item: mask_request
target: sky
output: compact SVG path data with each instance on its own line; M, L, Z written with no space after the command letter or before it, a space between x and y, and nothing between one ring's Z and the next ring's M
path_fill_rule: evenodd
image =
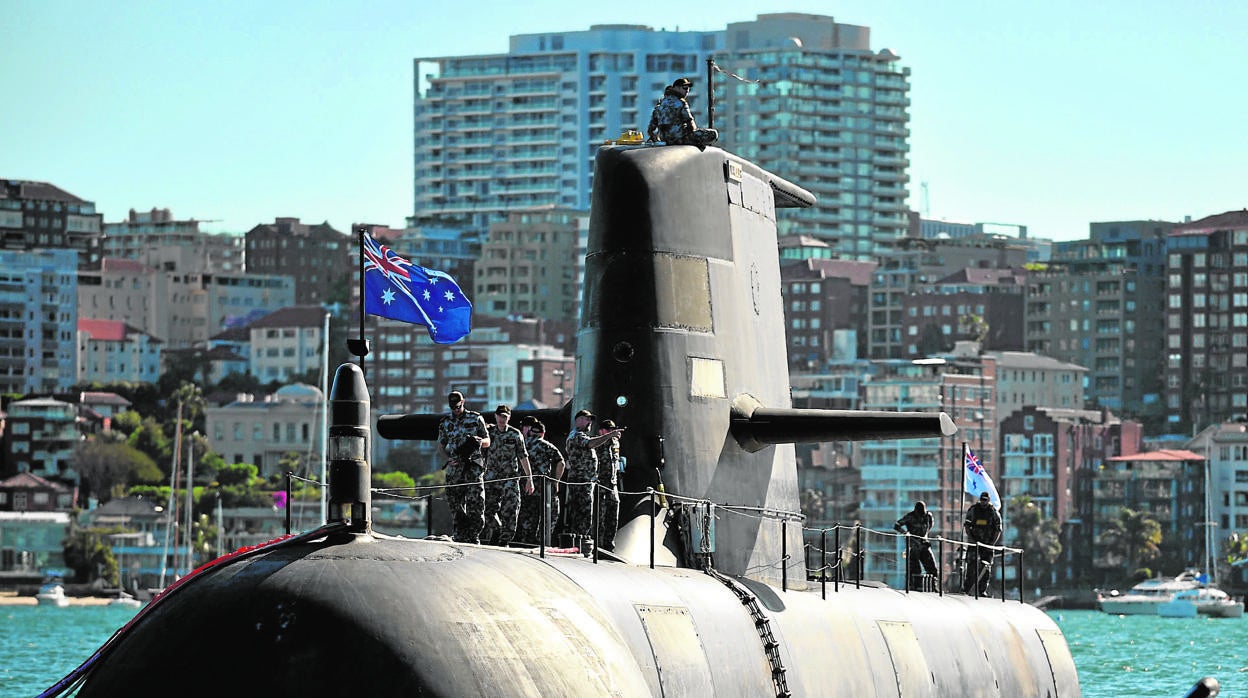
M402 227L413 206L413 58L507 52L511 34L585 30L595 24L641 24L659 29L714 30L770 12L804 12L870 27L872 49L891 48L911 70L910 206L928 218L1027 225L1033 238L1086 239L1089 222L1144 219L1184 221L1248 206L1248 98L1243 72L1248 63L1248 3L1231 0L1047 0L1043 2L888 0L681 3L635 0L625 3L487 0L461 5L426 0L343 2L339 0L220 0L206 4L182 0L0 0L0 178L46 181L94 203L106 222L124 220L130 209L170 208L176 218L202 220L204 231L240 233L283 216L346 230L357 221Z

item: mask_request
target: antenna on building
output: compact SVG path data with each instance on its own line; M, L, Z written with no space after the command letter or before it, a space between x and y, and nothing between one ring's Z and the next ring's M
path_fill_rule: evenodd
M924 180L920 182L921 194L921 198L920 207L921 213L924 218L930 217L930 206L928 181Z

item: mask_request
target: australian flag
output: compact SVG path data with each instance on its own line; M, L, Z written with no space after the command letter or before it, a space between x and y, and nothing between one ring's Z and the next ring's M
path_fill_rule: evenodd
M965 477L965 491L977 499L983 492L987 492L994 507L1001 509L1001 500L994 483L983 467L979 458L968 446L965 450L964 461L966 470Z
M370 235L364 233L362 252L364 259L364 285L363 294L366 313L401 321L426 326L433 342L443 344L454 343L468 334L471 329L472 304L452 277L444 272L425 268L414 264L378 242Z

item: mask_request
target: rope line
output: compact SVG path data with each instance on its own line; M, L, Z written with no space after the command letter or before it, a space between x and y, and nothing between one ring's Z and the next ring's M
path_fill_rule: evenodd
M743 76L723 70L718 64L711 60L711 65L712 69L721 74L745 83L754 84L765 84L760 80L753 80L745 78Z

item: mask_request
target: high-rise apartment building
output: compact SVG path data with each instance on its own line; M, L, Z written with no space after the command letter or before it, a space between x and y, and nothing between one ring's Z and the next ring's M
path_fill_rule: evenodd
M77 382L77 338L78 286L76 272L79 252L72 249L37 249L30 251L0 250L0 393L30 394L63 391Z
M901 66L897 54L887 49L872 51L869 27L836 23L832 17L797 13L760 14L756 20L728 24L725 33L725 53L714 58L723 71L744 78L716 77L714 126L721 131L720 145L815 193L817 206L787 214L777 223L781 236L798 232L826 240L842 259L872 260L891 249L895 241L907 233L909 69Z
M595 152L605 139L618 137L623 129L644 129L664 85L678 76L699 74L708 56L722 48L723 33L666 31L638 25L594 25L588 31L556 32L512 36L509 53L501 54L416 59L414 209L417 216L465 220L481 231L510 211L548 205L587 211Z
M1164 391L1168 425L1174 433L1184 433L1248 415L1248 209L1214 215L1174 228L1166 238L1166 301L1148 308L1156 316L1156 309L1164 306L1164 370Z
M1026 349L1088 368L1086 397L1090 403L1150 422L1160 417L1161 367L1164 316L1158 311L1163 305L1166 234L1175 224L1159 221L1091 223L1089 239L1055 243L1048 270L1031 273L1028 280L1025 335Z
M593 161L598 146L626 129L645 130L653 106L673 79L684 75L695 80L689 103L700 125L710 125L706 60L713 57L721 71L714 73L714 125L722 134L717 144L813 191L819 198L816 207L787 215L779 223L782 235L801 231L826 241L841 258L869 260L907 232L908 72L890 50L871 51L868 27L840 24L825 15L772 13L716 31L668 31L633 25L598 25L587 30L513 36L507 54L416 59L414 211L419 216L469 220L480 231L510 211L545 205L584 210L589 206Z
M101 214L96 213L94 202L84 200L49 183L0 179L0 249L16 250L53 249L72 249L78 251L80 263L87 264L98 260L100 256Z

